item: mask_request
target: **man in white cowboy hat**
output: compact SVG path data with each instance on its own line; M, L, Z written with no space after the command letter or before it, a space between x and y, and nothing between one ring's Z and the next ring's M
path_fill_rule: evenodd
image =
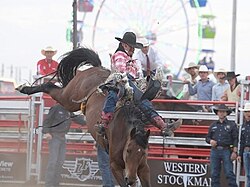
M200 76L200 80L193 86L189 80L184 80L183 83L188 84L188 88L190 96L191 95L193 95L197 94L197 98L198 100L202 100L211 101L212 99L212 87L216 84L208 78L209 73L210 73L208 69L205 65L202 65L199 67L198 74Z
M155 75L157 69L161 67L163 67L163 63L161 59L157 50L150 45L149 41L145 38L142 38L138 40L143 46L143 48L137 52L134 58L138 60L140 63L142 67L143 75L145 77L151 75Z
M45 57L45 58L38 61L37 64L37 74L40 75L47 75L52 74L56 71L58 66L58 62L52 59L53 57L57 52L57 50L50 46L47 47L41 50L42 55L46 56Z
M239 74L235 74L235 72L227 72L226 80L228 80L230 87L226 90L225 90L224 94L221 99L221 100L225 101L240 102L241 90L240 84L237 80L237 77L241 75Z
M191 85L194 86L200 78L198 74L199 65L195 64L194 62L190 62L187 67L184 68L184 70L188 73L189 77L187 80L190 81ZM182 90L183 95L181 99L192 100L197 100L197 94L191 96L189 93L188 86L186 83L183 87L183 92Z
M237 160L241 162L243 157L244 170L245 170L246 181L247 187L250 187L250 103L246 103L244 108L240 108L239 110L244 112L244 116L245 120L242 126L241 131L240 148L239 155L237 158Z
M212 101L220 101L222 96L224 95L225 89L226 91L229 87L229 84L227 80L226 79L227 71L225 69L221 68L219 69L214 71L214 76L218 79L217 84L214 85L212 89Z
M206 137L206 142L211 145L210 159L211 177L211 186L216 187L225 186L220 184L220 176L222 165L223 163L224 172L228 181L228 185L231 187L237 187L236 181L236 177L233 171L233 165L232 160L236 160L237 156L238 136L238 129L236 123L227 119L227 115L228 115L232 112L225 104L221 104L214 108L214 112L218 117L219 119L210 125L208 133Z

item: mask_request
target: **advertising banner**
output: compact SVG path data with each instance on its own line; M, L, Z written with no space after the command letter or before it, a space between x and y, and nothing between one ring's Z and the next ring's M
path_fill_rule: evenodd
M13 182L18 181L26 181L26 153L0 153L0 182L3 181L9 181Z
M153 160L149 159L148 163L150 167L151 178L151 182L152 186L157 187L191 187L206 187L211 186L210 167L209 163L205 162L204 163L200 162L199 163L191 162L168 161L166 160ZM95 156L78 156L68 155L63 165L62 178L62 182L69 184L82 184L101 185L102 178L99 170L98 163ZM46 170L48 155L42 155L42 169L41 173L42 177L42 181L44 181L44 175ZM227 184L225 177L222 170L221 177L222 175L221 184Z
M198 163L190 161L191 162L185 162L161 160L148 160L148 163L150 167L151 179L152 186L157 187L171 187L206 187L211 186L210 167L209 163L205 162L204 163L198 162ZM221 177L221 184L224 184L223 186L228 186L226 185L227 183L225 177L222 170Z
M96 156L78 156L80 155L75 156L71 155L67 155L63 165L62 168L62 175L61 173L62 178L61 182L69 184L85 184L83 185L90 184L101 185L102 178L99 170L98 163L96 159ZM48 160L48 155L46 154L42 154L42 159L41 176L41 180L44 181L45 174Z

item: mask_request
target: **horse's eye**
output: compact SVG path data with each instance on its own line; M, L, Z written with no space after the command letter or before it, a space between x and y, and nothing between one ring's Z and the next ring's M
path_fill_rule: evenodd
M127 149L127 153L131 153L131 150L129 149Z

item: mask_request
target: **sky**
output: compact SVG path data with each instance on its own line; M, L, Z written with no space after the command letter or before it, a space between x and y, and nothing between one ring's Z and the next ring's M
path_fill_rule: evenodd
M36 74L36 64L38 60L43 58L40 50L50 45L59 50L53 59L57 60L63 54L71 50L72 46L66 42L66 30L72 15L72 4L73 0L8 0L0 0L0 77L14 78L18 82L31 81L32 75ZM231 63L232 10L233 0L208 0L208 6L204 9L200 9L200 13L207 13L215 15L214 24L216 28L216 36L214 40L210 41L202 41L203 47L211 47L216 51L213 56L216 65L216 69L223 68L230 71ZM131 4L132 1L114 1L117 3L113 5L111 0L106 0L106 4L102 12L97 27L95 46L109 46L106 41L115 41L114 36L121 36L124 28L118 27L118 22L126 24L128 20L125 21L126 18L132 19L131 16L135 15L131 8L135 4ZM250 1L246 0L237 0L237 7L236 49L236 63L235 70L242 75L250 75L248 65L250 57L249 48L250 39L249 35L250 25L250 17L249 13ZM95 0L96 5L93 13L88 13L84 16L82 13L78 13L78 19L85 19L86 23L84 33L84 45L92 47L91 38L93 34L93 28L91 25L95 21L97 10L97 5L101 0ZM174 37L168 37L169 43L162 43L160 51L169 52L169 59L177 59L183 53L171 52L175 42L179 46L179 40L186 35L176 31ZM193 24L190 30L190 44L196 40L191 36L196 36L197 16L197 11L190 8L186 8L188 16L189 22ZM136 15L141 14L141 22L146 22L147 18L151 15L150 10L158 8L155 2L161 3L161 1L156 1L144 0L152 2L152 6L148 7L141 5L142 9L138 11ZM111 15L115 13L122 6L121 2L125 2L128 6L123 8L127 15L117 16L113 21ZM190 55L195 52L190 50L184 63L185 67L190 61L194 61L194 55ZM183 18L181 13L174 18L177 23L183 24ZM111 36L104 37L102 33L109 32ZM103 59L108 67L108 63L104 56ZM164 10L158 10L154 12L162 13ZM114 51L115 48L110 47L109 51ZM164 49L163 45L168 45L168 48ZM106 50L104 55L109 56ZM99 52L101 55L101 49L98 47ZM105 13L105 7L109 11ZM183 0L186 4L187 7L187 0ZM143 9L147 10L144 14ZM164 32L167 30L158 30Z

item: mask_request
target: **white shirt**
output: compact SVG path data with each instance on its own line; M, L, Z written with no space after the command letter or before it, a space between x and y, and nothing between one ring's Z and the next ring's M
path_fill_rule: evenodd
M188 84L185 84L183 87L183 92L182 90L183 94L183 97L180 99L189 100L197 100L197 94L191 96L189 93L188 86ZM192 85L194 85L200 80L200 76L198 75L194 80L194 82L192 79L190 75L189 75L190 77L186 80L189 80L190 81Z
M149 50L147 54L149 58L150 64L150 69L151 71L155 70L159 67L162 67L163 65L163 64L156 49L155 49L151 46L149 46ZM144 54L140 49L136 54L134 58L135 59L137 59L141 64L143 72L144 71L148 70L147 69L147 61L146 54Z

